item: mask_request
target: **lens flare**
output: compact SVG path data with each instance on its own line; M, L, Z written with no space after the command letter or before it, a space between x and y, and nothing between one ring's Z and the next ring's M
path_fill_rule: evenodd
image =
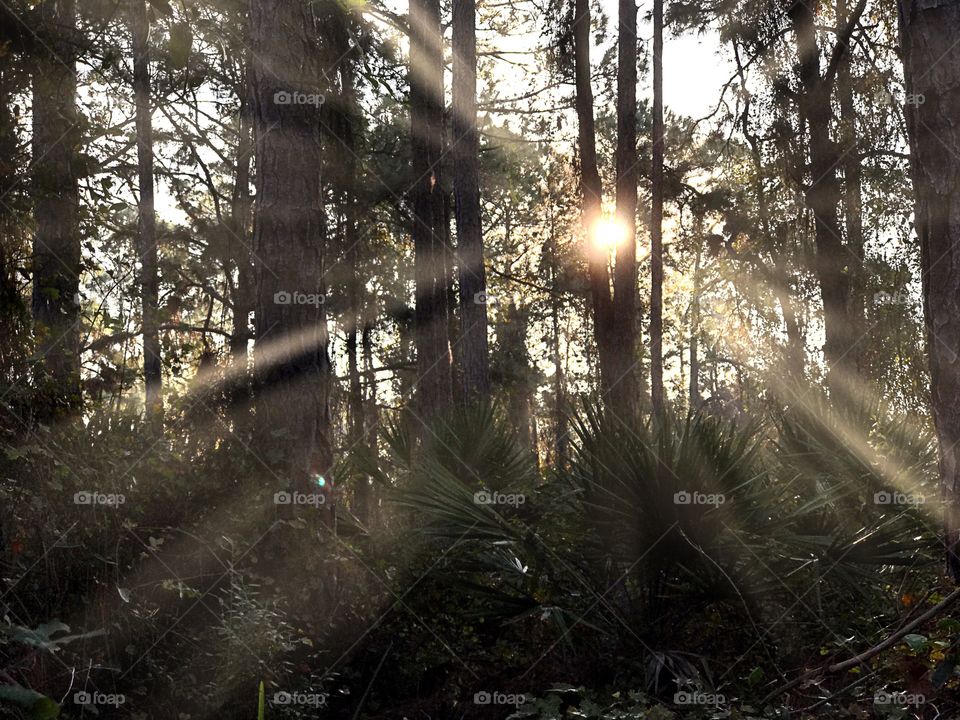
M591 241L595 249L605 251L609 251L614 249L626 239L627 234L627 230L624 224L612 215L607 215L598 219L593 225L591 229Z

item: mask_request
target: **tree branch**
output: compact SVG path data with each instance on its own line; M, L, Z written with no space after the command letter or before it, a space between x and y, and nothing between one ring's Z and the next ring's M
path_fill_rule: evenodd
M847 660L829 665L824 669L817 668L804 673L789 683L773 691L761 700L762 705L821 673L831 674L845 671L867 661L881 652L893 646L913 630L937 615L960 599L960 588L957 588L939 603L903 626L887 638L861 653Z

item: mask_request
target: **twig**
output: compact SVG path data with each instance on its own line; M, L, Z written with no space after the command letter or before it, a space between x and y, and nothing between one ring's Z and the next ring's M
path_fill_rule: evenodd
M801 675L789 683L773 691L761 700L761 705L799 685L809 679L821 673L838 673L859 665L899 642L906 635L960 599L960 588L957 588L939 603L907 624L879 643L850 659L830 665L823 669L817 669L811 670Z

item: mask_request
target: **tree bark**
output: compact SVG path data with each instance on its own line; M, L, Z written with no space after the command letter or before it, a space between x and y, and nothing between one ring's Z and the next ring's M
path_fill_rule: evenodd
M798 99L799 113L808 130L811 183L806 192L806 203L815 217L815 242L816 254L814 269L820 285L825 335L824 358L828 367L828 384L832 392L841 394L855 366L853 352L854 335L848 306L850 295L850 268L854 258L844 244L837 205L842 195L837 170L841 162L840 153L830 137L834 116L831 100L833 80L820 72L820 52L814 14L809 5L799 0L791 7L790 16L796 40L802 89Z
M158 243L156 229L153 168L151 89L149 70L149 22L145 0L132 0L130 18L133 52L133 85L135 101L139 199L138 206L138 251L141 262L141 303L146 405L146 417L152 425L162 425L163 416L161 347L160 343Z
M575 88L575 109L578 120L578 133L581 197L581 221L584 230L593 316L593 328L597 351L601 391L605 394L605 390L615 381L616 369L613 359L615 351L611 341L613 332L613 310L608 269L608 258L606 248L595 244L594 231L601 218L602 186L598 168L595 132L593 93L591 83L590 37L591 15L589 0L575 0L575 15L573 23Z
M361 343L363 359L364 375L367 391L364 401L365 428L367 447L372 457L376 458L378 454L378 439L379 411L377 403L377 384L373 365L372 328L369 323L364 323L361 335ZM370 485L367 506L367 522L373 522L376 518L379 508L379 497L377 485Z
M956 0L903 0L899 6L906 91L914 97L924 97L924 102L905 107L915 199L915 226L920 245L924 312L931 377L931 405L940 448L939 466L944 508L946 567L954 581L960 581L960 403L960 215L960 119L960 46L956 42L956 28L960 26L960 3Z
M564 372L561 352L559 315L560 311L560 301L555 291L551 295L551 352L554 369L553 383L554 387L554 446L555 456L553 466L558 469L566 469L569 459L569 444L564 385ZM556 288L557 273L556 268L555 245L550 248L555 255L551 258L551 277L552 287Z
M251 130L252 94L251 81L251 58L249 52L245 55L246 60L243 85L238 90L240 97L237 152L235 167L235 182L232 201L231 222L233 257L237 267L237 283L233 301L233 330L230 343L233 360L245 370L248 360L248 345L253 336L249 321L254 302L255 282L254 270L250 250L250 212L251 208L250 185L250 169L253 146Z
M637 11L636 0L619 0L618 59L617 84L616 211L618 221L624 228L623 239L617 244L614 277L613 315L613 331L616 342L615 376L609 389L612 399L617 398L616 407L622 412L631 415L637 412L639 395L637 378L638 350L636 228L636 218L638 199L637 107L636 102L637 67Z
M692 296L690 311L689 369L689 406L691 411L697 411L701 403L699 370L700 372L699 346L700 304L701 280L702 236L703 225L702 221L698 221L695 233L695 241L696 241Z
M343 159L345 166L345 186L342 192L345 254L349 272L347 295L348 307L345 319L347 338L346 346L348 365L348 424L349 448L354 449L366 445L364 401L358 354L358 340L360 333L364 288L360 275L360 231L358 198L359 182L357 163L358 151L356 120L356 97L354 79L354 65L350 58L340 64L340 72L344 119L342 140L344 148ZM361 521L368 522L370 515L370 486L368 477L357 478L354 496L354 512Z
M844 196L844 226L851 263L849 309L853 349L851 365L861 372L865 323L866 281L864 263L864 242L861 151L857 126L857 116L854 99L850 51L846 50L838 64L836 86L841 120L841 151L843 155ZM846 0L837 0L837 16L838 32L842 32L849 19Z
M411 195L413 214L412 234L415 254L415 334L418 370L418 408L422 421L429 423L448 408L452 401L451 363L448 334L447 285L445 272L444 197L441 181L442 132L443 128L443 66L439 0L409 0L411 130L413 185Z
M459 274L463 395L467 402L489 397L490 388L486 301L486 281L484 264L479 181L479 141L477 127L476 86L477 61L476 48L476 0L454 0L452 37L453 55L453 126L454 186Z
M33 274L32 307L35 333L45 375L40 384L48 391L40 414L48 416L76 411L82 403L80 382L79 281L81 266L81 247L78 221L79 199L78 189L80 130L77 103L77 81L75 55L76 10L74 0L44 0L37 9L40 31L45 39L35 49L32 95L35 230L32 263Z
M654 0L653 13L653 93L652 116L652 169L651 173L652 191L651 226L651 304L650 327L651 363L651 399L654 414L660 416L664 410L663 366L663 266L662 227L664 198L663 171L665 148L663 106L663 0Z
M309 475L327 474L332 463L329 408L330 364L327 352L328 336L322 281L326 230L321 200L321 141L318 103L290 103L290 92L318 98L327 88L318 85L322 74L318 33L310 7L295 0L251 0L251 15L256 153L256 196L253 245L256 262L256 415L261 437L270 439L264 454L288 472L293 488L309 487Z

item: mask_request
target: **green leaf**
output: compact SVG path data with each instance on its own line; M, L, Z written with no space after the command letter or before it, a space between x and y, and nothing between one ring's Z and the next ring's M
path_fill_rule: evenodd
M58 717L60 712L60 706L54 700L31 689L12 684L0 685L0 700L6 700L26 709L31 720L51 720Z
M924 636L916 634L909 634L904 637L904 641L913 652L920 652L925 648L929 640Z
M49 697L41 696L30 708L30 715L33 720L52 720L60 716L60 707L58 703Z
M35 629L32 629L17 625L9 625L1 630L12 641L53 652L65 644L78 639L85 639L104 635L105 631L101 629L87 633L71 635L64 635L57 638L52 637L57 633L70 632L70 627L58 620L52 620L51 622L38 625Z

